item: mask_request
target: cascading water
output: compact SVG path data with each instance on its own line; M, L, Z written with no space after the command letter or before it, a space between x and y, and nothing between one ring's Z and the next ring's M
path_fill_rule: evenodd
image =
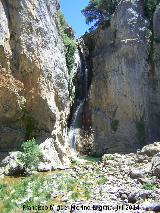
M77 130L80 118L81 113L82 115L83 106L88 94L88 71L86 59L85 54L83 47L84 44L80 45L79 47L80 51L79 49L80 68L80 72L81 72L83 76L82 81L83 89L82 87L83 93L83 97L79 100L77 101L78 103L72 118L70 127L69 132L69 140L71 149L75 152L76 152L76 137L77 133L76 130Z
M84 102L84 100L81 100L79 104L76 109L75 113L73 115L73 119L72 119L70 128L69 133L70 146L75 152L76 150L76 131L77 123L79 119L79 116L81 113Z

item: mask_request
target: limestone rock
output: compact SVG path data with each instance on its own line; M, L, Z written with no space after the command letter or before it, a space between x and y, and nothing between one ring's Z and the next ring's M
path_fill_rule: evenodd
M66 152L67 148L62 146L60 147L56 147L58 146L58 142L57 145L52 138L49 138L45 140L40 146L42 153L42 160L39 165L38 167L38 171L50 171L58 168L63 166L61 165L69 165L69 159L65 156L69 155L69 150L68 153Z
M150 100L150 141L159 141L160 135L160 127L159 123L160 115L160 107L159 109L160 103L160 77L159 73L160 61L160 28L159 30L160 22L160 6L157 6L157 7L153 16L153 29L154 35L153 42L151 46L151 52L153 53L152 58L150 57L151 64L150 81L151 81L150 86L150 94L149 92Z
M151 170L153 175L158 176L156 177L160 177L160 151L159 153L155 155L152 159L152 169Z
M17 151L18 152L11 152L10 151L9 156L6 157L2 162L2 163L4 167L4 174L7 176L15 176L24 175L26 173L27 175L27 171L24 167L22 163L18 161L18 155L21 153Z
M152 157L156 154L160 152L160 142L155 142L152 144L150 144L143 147L139 154L146 155L150 157Z
M43 143L47 138L51 138L50 143L51 151L60 163L69 162L68 157L69 149L67 145L67 122L69 111L69 97L68 86L69 78L66 65L64 47L60 34L57 16L58 3L57 0L47 0L49 1L39 0L32 1L26 0L8 0L4 1L0 1L0 148L2 151L17 150L25 139L34 137L39 143ZM49 162L49 156L51 157L50 161L52 162L52 155L45 156ZM44 153L49 154L45 150Z
M119 152L123 153L127 153L135 151L145 143L146 134L148 126L148 115L149 111L148 98L148 86L149 82L148 78L149 70L149 65L147 61L150 47L150 42L149 37L151 33L149 29L149 23L147 19L144 15L144 10L142 2L134 0L132 1L121 1L112 17L110 26L104 30L97 30L92 36L96 48L92 52L93 75L89 93L89 103L91 114L91 125L94 132L94 148L93 153L99 154Z
M130 173L130 177L135 179L139 178L143 178L145 174L145 172L140 170L131 170Z

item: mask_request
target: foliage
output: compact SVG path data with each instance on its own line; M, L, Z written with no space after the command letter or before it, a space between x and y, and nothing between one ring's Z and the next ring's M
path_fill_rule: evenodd
M65 28L69 26L68 25L63 14L59 11L58 12L58 16L60 24L61 29L63 32Z
M69 73L70 74L72 69L73 69L74 64L75 60L75 59L74 55L76 50L76 45L75 41L72 36L73 32L72 33L69 31L72 31L71 26L70 28L66 21L63 14L62 14L59 10L58 15L60 26L60 31L62 35L63 41L65 48L65 52L66 62Z
M69 26L65 20L64 16L59 10L58 15L60 26L60 30L63 41L65 48L65 55L66 63L68 71L69 77L70 77L69 82L69 91L70 101L71 103L74 102L75 96L75 92L73 88L73 76L74 78L72 71L74 66L75 60L76 43L73 37L73 31L71 27L69 27Z
M154 190L158 187L154 184L150 183L144 183L142 187L144 188L142 189L149 190Z
M31 117L27 117L26 120L26 138L27 140L30 139L30 138L32 135L35 128L35 120Z
M71 38L67 36L69 35L65 34L63 36L63 40L65 47L65 52L66 62L69 74L70 74L72 70L74 65L75 59L74 55L76 50L76 46L75 41Z
M105 27L106 26L109 24L111 16L115 11L116 7L120 1L121 0L90 0L88 6L87 6L82 10L82 14L85 16L87 24L94 23L93 27L90 28L90 30L92 30L99 26Z
M82 159L86 160L90 162L97 162L101 161L101 157L89 156L83 156L79 158Z
M103 156L103 161L110 160L114 160L113 156L108 154L107 154Z
M43 204L49 206L50 204L61 205L68 205L68 200L73 202L81 200L81 201L90 199L93 194L93 187L100 187L104 188L103 185L107 183L107 179L97 165L97 162L88 161L85 165L78 164L74 166L71 173L67 170L68 171L55 171L51 174L45 176L41 174L37 175L33 175L29 177L21 178L13 185L9 183L6 185L0 185L0 198L3 197L3 202L0 202L0 212L8 213L13 212L19 212L24 204L30 206L35 206ZM88 170L91 166L92 170ZM81 172L79 172L79 168L81 168Z
M34 138L31 140L29 140L25 142L24 141L21 147L22 149L22 155L21 153L18 157L18 160L23 163L24 167L30 170L32 169L36 169L38 165L38 164L40 161L41 155L42 155L39 147Z
M7 187L6 184L1 184L0 182L0 199L2 199L3 198L6 187Z
M153 14L156 8L156 7L160 2L160 0L145 0L145 12L147 16L148 16L150 20L152 20Z

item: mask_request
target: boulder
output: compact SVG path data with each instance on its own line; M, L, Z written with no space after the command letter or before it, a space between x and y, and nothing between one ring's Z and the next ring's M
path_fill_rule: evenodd
M16 151L18 152L10 152L8 156L4 159L2 160L2 164L4 167L4 174L7 176L17 176L27 174L27 172L26 167L25 169L23 165L18 159L18 155L22 154L21 153L21 152Z
M135 179L142 178L144 177L145 173L145 171L140 170L136 169L132 169L134 170L131 170L129 174L131 178Z
M153 157L151 162L152 164L151 170L152 174L160 178L160 152Z
M144 146L140 152L139 153L139 154L146 155L150 157L152 157L156 154L160 152L160 142L153 142L155 143Z

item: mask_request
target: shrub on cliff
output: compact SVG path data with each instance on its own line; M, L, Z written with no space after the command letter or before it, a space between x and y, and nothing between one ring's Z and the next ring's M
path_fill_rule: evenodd
M72 71L73 71L75 60L75 53L77 46L76 48L76 43L74 38L74 34L72 29L67 23L65 19L63 14L59 11L58 11L59 27L60 31L63 41L65 48L65 55L66 63L68 71L69 77L70 77L69 80L68 88L69 92L70 102L73 103L74 101L75 96L75 92L73 84L73 78L74 76Z
M28 169L26 170L31 170L36 169L40 161L41 155L42 155L39 147L34 138L31 140L27 140L29 141L23 142L22 146L21 144L22 152L18 157L18 160L23 164L24 168Z
M74 65L75 59L74 55L76 50L76 45L74 40L69 37L65 34L63 36L63 40L65 47L65 52L66 62L69 73L70 75L71 69L72 71Z
M153 14L156 8L156 7L160 2L160 0L145 0L145 12L147 16L148 16L150 20L152 20Z
M75 56L74 56L76 49L76 44L74 38L74 34L72 29L67 23L65 20L64 16L59 10L58 17L59 17L60 29L62 35L63 41L65 48L65 54L66 62L69 74L70 74L73 68L75 60Z
M95 29L95 28L100 26L104 27L109 24L111 16L114 13L117 6L120 1L121 0L90 0L88 6L87 6L81 11L83 15L84 15L86 19L86 23L88 24L93 23L93 26L89 29L91 30Z

